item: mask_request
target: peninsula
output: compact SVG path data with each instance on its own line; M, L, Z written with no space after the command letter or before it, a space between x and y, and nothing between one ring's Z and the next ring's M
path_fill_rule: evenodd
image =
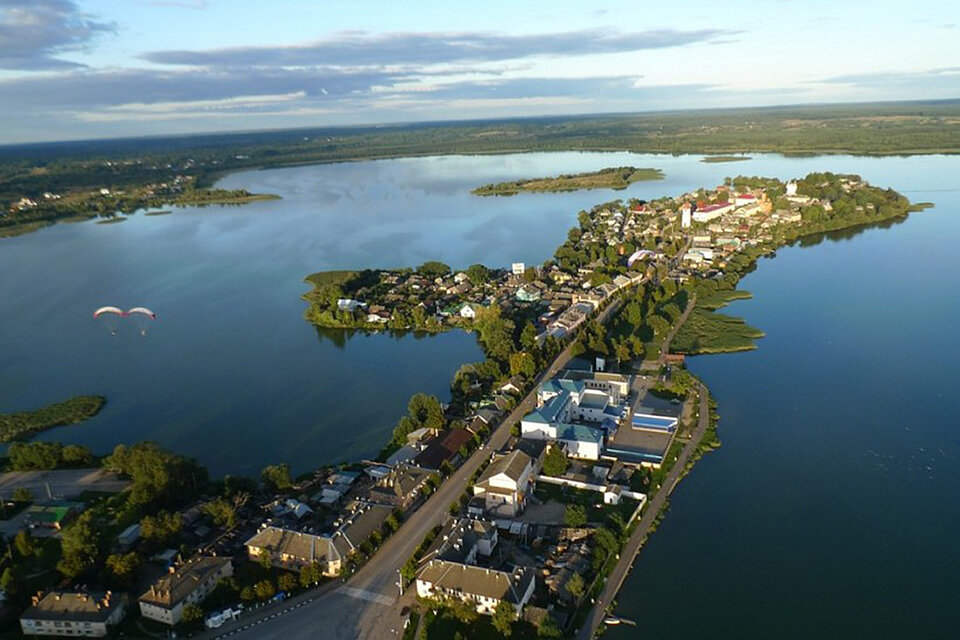
M50 428L78 423L91 418L99 412L107 400L102 396L76 396L64 401L48 405L36 410L4 414L0 414L0 442L9 442L15 440L24 439Z
M311 275L305 319L319 326L369 330L476 331L485 359L461 366L452 379L449 404L422 393L414 394L377 459L318 469L293 479L286 463L268 465L258 480L229 477L213 483L196 463L147 443L118 447L101 462L105 470L129 478L132 489L115 497L90 496L66 503L30 505L22 516L62 529L61 540L18 534L2 586L23 607L38 589L81 582L108 594L151 584L139 591L140 622L189 634L210 627L205 637L297 637L324 619L330 628L380 638L408 628L405 637L442 638L464 635L590 638L605 618L638 550L668 509L668 496L700 456L718 447L716 406L706 387L685 368L685 355L749 348L762 333L715 311L748 294L735 288L760 257L807 235L900 219L917 208L896 191L874 187L855 175L815 173L794 181L739 176L714 187L657 199L605 202L579 214L564 242L543 265L471 266L460 270L432 260L416 268L323 272ZM85 448L36 441L11 446L8 465L17 472L63 468L58 473L97 462ZM191 604L176 608L159 595L176 588ZM32 499L29 488L15 485L17 510ZM149 570L146 562L159 556L169 570ZM39 599L20 620L44 613Z
M607 188L618 190L624 189L634 182L660 180L665 177L660 169L627 167L605 168L597 171L572 174L566 174L551 178L539 178L487 184L475 189L470 193L482 196L498 195L505 196L515 195L522 192L560 192Z

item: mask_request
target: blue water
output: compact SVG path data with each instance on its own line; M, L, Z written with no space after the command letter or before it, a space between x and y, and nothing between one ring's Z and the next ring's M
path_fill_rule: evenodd
M824 158L823 165L850 167L877 183L894 185L916 201L932 200L937 206L888 228L835 236L809 246L781 249L774 259L764 259L740 285L755 296L727 308L768 334L752 352L691 358L688 366L707 383L719 404L721 449L706 456L672 496L670 512L639 557L619 599L618 613L637 621L644 634L656 637L771 638L955 638L960 624L960 552L955 541L960 527L960 445L958 383L960 376L960 293L957 286L960 234L959 158L919 158L852 161ZM609 638L636 638L637 630L616 629Z

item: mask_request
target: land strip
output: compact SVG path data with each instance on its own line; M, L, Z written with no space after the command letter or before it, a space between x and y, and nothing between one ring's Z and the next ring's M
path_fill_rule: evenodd
M699 384L699 415L698 424L664 481L662 487L648 503L638 525L621 552L619 561L607 579L604 588L576 636L578 640L591 640L605 617L607 609L613 602L628 574L640 550L650 534L667 503L668 498L686 471L687 464L699 445L709 426L709 395L705 385Z

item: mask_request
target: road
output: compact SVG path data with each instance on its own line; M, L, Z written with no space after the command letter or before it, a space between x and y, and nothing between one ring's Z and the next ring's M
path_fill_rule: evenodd
M88 469L75 469L9 472L0 474L0 497L9 498L14 490L21 487L29 489L36 499L46 499L48 486L51 494L54 498L64 498L75 497L86 491L94 491L112 493L119 493L131 485L130 481L121 478L116 474L106 471L101 468L92 468Z
M555 375L572 358L572 343L537 377L531 390L492 434L487 444L478 450L459 467L418 510L411 515L397 532L382 545L373 558L344 584L330 584L320 590L304 594L285 603L261 609L202 637L239 639L278 638L285 640L350 640L359 639L380 640L397 636L402 632L403 618L400 613L403 606L412 602L414 589L409 589L402 598L398 598L399 571L429 531L449 518L449 507L466 489L471 475L489 458L490 452L502 448L510 437L510 426L534 409L536 404L536 391L541 382ZM598 315L599 322L605 322L621 304L616 300Z
M702 383L699 387L699 420L690 440L685 446L664 481L662 487L648 504L640 522L621 552L620 559L607 579L604 588L577 635L577 640L592 640L606 613L608 606L613 602L632 566L639 551L645 542L658 515L670 494L676 486L691 456L698 446L709 425L709 396L706 387Z

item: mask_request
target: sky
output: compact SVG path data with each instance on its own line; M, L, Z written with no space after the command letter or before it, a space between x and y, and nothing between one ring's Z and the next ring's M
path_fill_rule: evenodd
M0 0L0 144L42 141L337 125L839 102L960 98L960 11L954 1L779 0L571 2L561 0L407 1L353 0Z

